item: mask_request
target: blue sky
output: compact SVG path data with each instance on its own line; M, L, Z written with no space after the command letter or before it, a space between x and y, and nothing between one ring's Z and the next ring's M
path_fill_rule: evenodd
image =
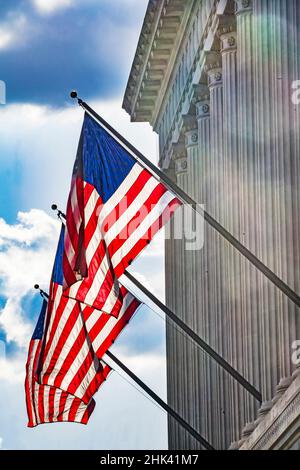
M136 42L138 29L141 25L145 9L146 1L122 0L31 0L11 0L0 7L2 21L11 33L10 39L2 40L1 64L2 78L8 85L8 98L10 102L33 102L62 107L68 100L68 92L75 85L87 99L104 98L113 97L122 93L127 79L130 63Z
M47 290L60 225L49 208L54 201L65 208L73 164L83 116L82 110L69 99L69 91L74 88L111 123L140 149L154 161L157 157L157 139L147 124L132 124L121 106L122 99L147 4L147 0L12 0L0 2L0 80L5 81L7 90L7 105L0 105L0 448L13 449L48 448L105 449L166 448L166 415L115 372L96 396L97 407L88 427L68 424L45 425L33 430L27 430L23 385L27 346L40 308L40 299L31 288L37 281ZM164 322L148 308L142 308L114 347L120 357L164 398L166 393ZM162 235L133 264L132 269L142 281L162 298L164 294Z

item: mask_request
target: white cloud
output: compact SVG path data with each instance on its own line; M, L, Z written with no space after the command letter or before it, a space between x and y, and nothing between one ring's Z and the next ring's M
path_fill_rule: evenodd
M0 255L0 273L1 281L0 294L8 298L18 296L22 297L28 294L34 283L38 282L43 285L48 282L53 262L53 256L57 241L60 224L57 220L49 216L44 211L33 209L26 213L18 213L17 223L13 225L7 224L0 218L0 239L2 243Z
M1 142L0 162L6 167L10 164L13 172L15 165L21 162L23 170L21 183L18 189L18 195L22 200L22 204L28 207L39 207L48 211L52 202L56 202L64 209L69 189L72 170L77 148L83 116L82 109L74 104L62 109L53 109L43 106L28 104L14 104L2 108L0 116ZM157 161L157 137L148 124L138 123L130 123L129 117L121 107L121 98L116 100L98 101L89 104L97 111L111 124L140 150L153 161Z
M24 41L24 37L25 31L27 25L27 21L25 15L18 13L10 13L4 22L0 23L0 50L9 48L16 44L18 44L22 41Z
M0 312L0 325L1 329L5 332L6 336L7 342L13 341L17 343L21 347L25 347L29 342L30 334L32 329L30 323L26 320L25 316L22 311L20 303L21 299L17 298L18 299L11 299L7 300L4 308Z
M0 379L1 383L5 382L10 384L23 383L25 378L25 369L26 357L25 353L20 353L16 355L12 358L0 358Z
M0 49L4 49L5 48L12 42L13 38L13 33L9 31L5 28L4 27L0 27Z
M7 224L4 220L0 218L0 245L3 245L11 243L18 244L22 243L28 246L35 242L45 238L46 237L52 239L53 235L57 233L57 228L59 224L44 212L33 208L31 211L26 213L22 212L19 212L17 217L18 223L11 225Z
M5 333L8 341L15 341L21 348L26 347L32 330L32 326L22 308L22 302L25 296L33 292L33 285L38 282L42 286L47 288L49 283L53 261L54 252L57 242L60 223L42 211L34 209L26 213L19 213L17 223L13 225L8 224L0 218L0 277L1 281L0 294L5 300L5 304L0 313L0 327Z
M44 14L51 14L59 10L62 10L69 7L77 1L75 0L32 0L33 6L37 9L39 13Z

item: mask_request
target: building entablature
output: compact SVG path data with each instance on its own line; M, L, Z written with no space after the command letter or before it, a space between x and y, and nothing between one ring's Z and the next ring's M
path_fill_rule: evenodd
M160 159L161 168L167 168L170 161L170 151L172 144L184 139L184 132L182 115L197 114L197 101L205 101L203 97L197 100L197 87L206 88L207 93L208 76L210 86L214 84L214 80L221 76L221 49L236 47L233 43L235 36L235 2L231 0L207 0L204 8L203 3L195 0L188 0L184 2L177 0L154 0L149 3L127 87L124 99L123 106L130 115L133 121L148 121L159 135ZM218 71L209 68L210 57L213 53L217 53L220 67ZM205 102L199 110L207 114L209 104Z

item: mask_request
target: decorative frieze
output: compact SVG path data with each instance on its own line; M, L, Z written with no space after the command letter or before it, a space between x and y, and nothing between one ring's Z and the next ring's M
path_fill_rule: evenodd
M198 144L198 130L197 128L186 132L185 135L185 144L187 148L194 146Z
M220 38L221 44L221 53L223 54L227 52L236 51L237 47L236 23L234 18L229 17L229 18L230 19L226 18L226 21L220 22L220 25L218 31L218 37Z
M209 117L210 113L210 102L211 101L203 99L205 100L198 101L196 105L196 113L197 119L200 119Z
M194 85L194 87L193 102L196 107L196 118L199 119L206 117L205 118L209 117L210 111L210 92L208 86L203 84L198 84L200 85Z
M197 129L197 124L196 117L195 115L187 114L182 116L183 125L182 126L182 130L184 133Z
M175 173L177 177L179 174L186 173L188 168L187 159L186 147L185 147L184 143L175 143L177 144L172 144L172 160L174 160L175 164Z
M212 52L207 55L206 60L205 70L207 74L208 80L208 85L210 89L214 87L221 86L222 86L222 59L220 54L218 53Z
M185 144L186 148L197 145L198 143L198 129L196 117L195 115L184 115L183 118L183 122L182 131L184 132L185 138Z

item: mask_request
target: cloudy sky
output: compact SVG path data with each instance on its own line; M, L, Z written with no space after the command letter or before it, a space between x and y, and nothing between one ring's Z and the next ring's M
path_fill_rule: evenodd
M73 163L83 116L82 110L69 99L69 91L75 87L81 96L152 160L157 160L157 139L147 124L131 124L127 115L121 108L121 103L148 0L0 0L0 80L5 82L7 91L6 104L0 107L0 448L13 449L63 448L70 449L136 449L167 448L166 415L115 371L96 396L97 407L87 427L69 424L44 425L32 430L27 429L23 385L27 346L42 302L31 287L37 282L47 289L59 230L59 223L49 208L54 201L65 208ZM164 398L166 393L164 326L163 320L148 308L142 308L114 347L115 352L155 390ZM163 264L162 237L159 237L132 266L132 270L159 296L163 298Z

